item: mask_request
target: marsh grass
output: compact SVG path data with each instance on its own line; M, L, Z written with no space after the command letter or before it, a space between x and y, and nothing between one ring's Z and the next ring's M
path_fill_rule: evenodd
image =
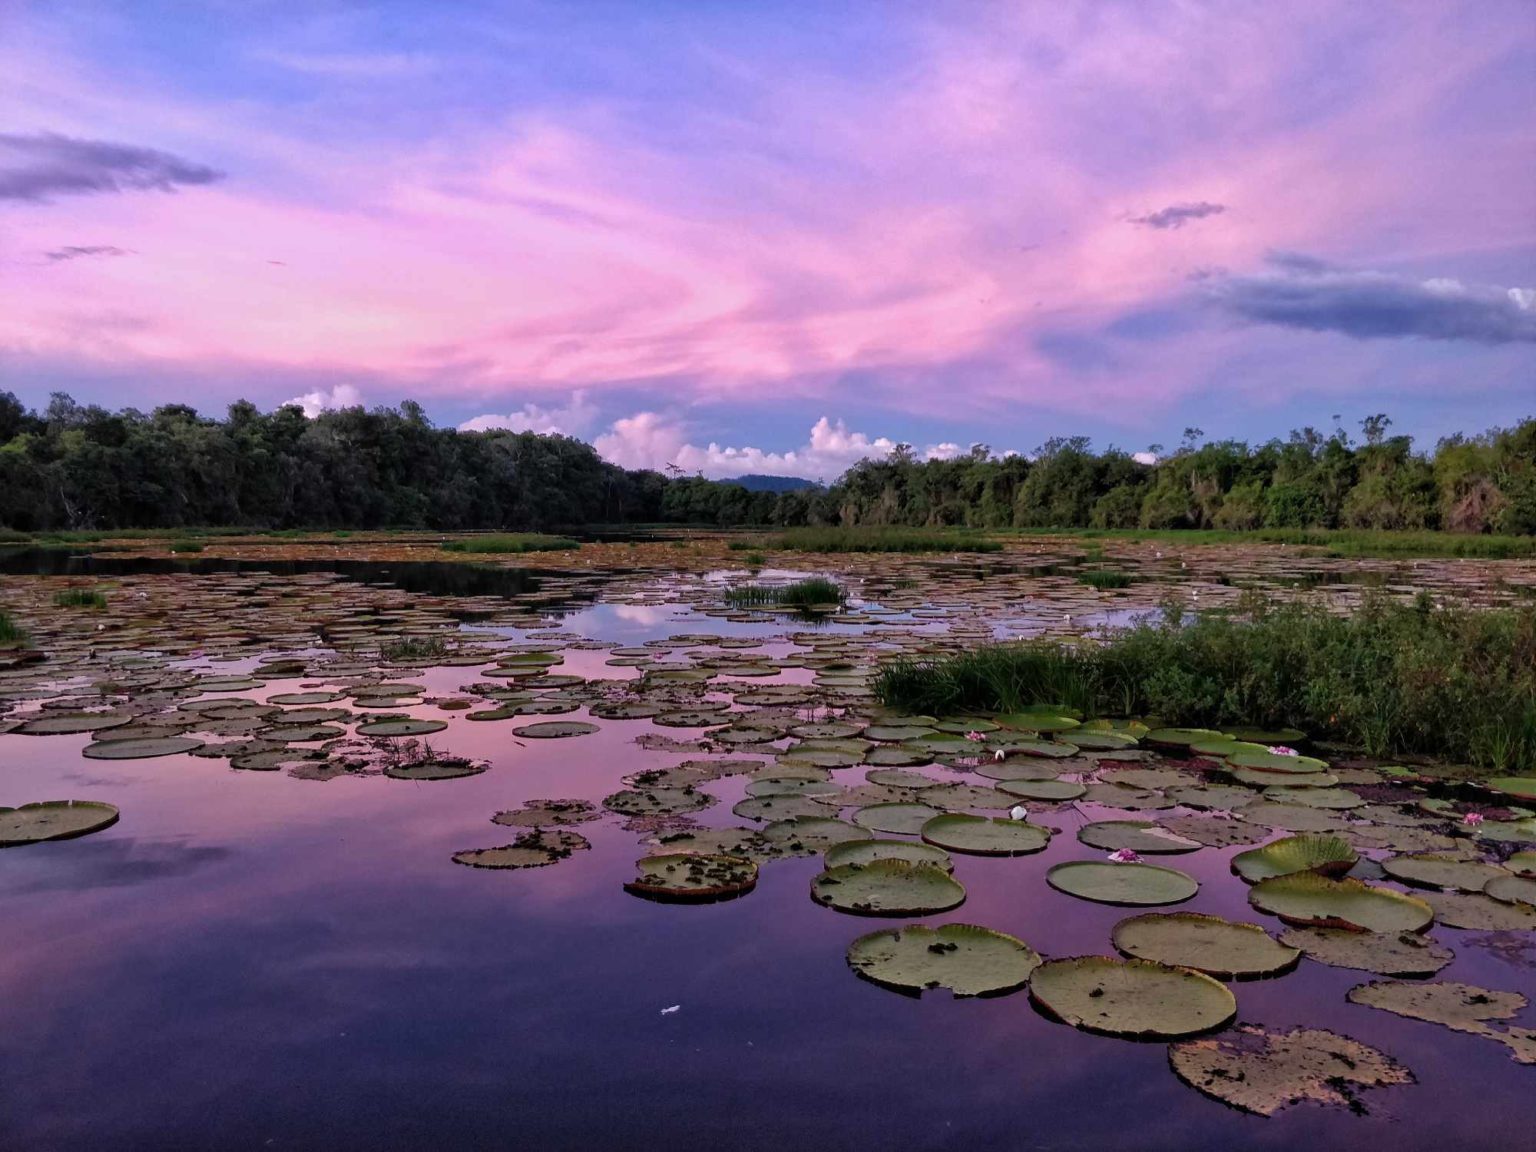
M381 645L380 654L384 659L396 662L440 657L447 653L448 646L443 638L435 636L407 636Z
M746 608L772 606L807 610L816 608L839 607L847 602L847 592L835 582L818 576L785 585L744 584L725 589L725 603L731 607Z
M107 606L107 597L100 591L95 589L72 588L59 591L53 596L53 604L58 607L73 608L84 608L94 610L104 610Z
M1205 613L1190 619L1171 605L1162 618L1116 632L1102 643L1031 642L988 646L954 656L889 662L879 672L874 686L881 703L910 712L940 715L981 711L1012 711L1043 702L1064 704L1090 715L1158 716L1165 723L1196 726L1247 725L1295 728L1381 756L1421 754L1503 771L1536 772L1536 608L1486 611L1436 606L1427 594L1406 605L1370 595L1356 614L1341 618L1312 603L1272 604L1249 594L1237 614Z
M1337 557L1416 558L1457 557L1491 559L1536 557L1536 536L1483 535L1432 531L1401 531L1338 529L1266 528L1249 530L1150 529L1097 529L1029 530L1026 535L1062 535L1087 540L1161 541L1176 544L1223 544L1264 543L1321 549Z
M853 553L996 552L1002 550L1003 544L972 532L935 529L872 526L849 528L792 528L768 541L758 542L778 549L817 553Z
M30 642L30 635L7 613L0 609L0 647L11 647L24 645Z
M1078 580L1082 583L1100 590L1110 590L1127 588L1134 582L1134 578L1126 572L1104 569L1089 569L1078 574Z
M580 547L580 542L569 537L532 533L516 533L512 534L489 534L444 542L441 547L445 551L475 554L511 554L576 549Z

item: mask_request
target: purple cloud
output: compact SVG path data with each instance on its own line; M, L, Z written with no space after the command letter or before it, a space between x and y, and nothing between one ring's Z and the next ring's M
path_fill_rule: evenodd
M1175 204L1141 216L1131 218L1130 223L1151 227L1159 230L1180 228L1187 222L1223 213L1226 209L1225 205L1202 201L1191 203Z
M30 135L0 134L0 200L42 202L55 195L148 190L173 191L177 185L202 185L221 179L224 173L165 152L136 146L78 139L50 133Z
M111 245L88 245L84 246L65 246L45 253L45 258L51 263L55 263L83 258L102 257L118 257L130 254L130 250Z

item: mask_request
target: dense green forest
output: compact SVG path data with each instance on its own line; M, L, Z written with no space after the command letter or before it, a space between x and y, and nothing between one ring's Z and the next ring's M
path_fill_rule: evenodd
M329 411L312 418L290 405L266 414L241 400L219 421L183 405L112 412L56 393L43 411L30 411L11 393L0 393L0 525L20 531L205 526L484 529L531 529L656 522L720 525L964 525L986 528L1197 528L1350 527L1528 534L1536 532L1536 418L1503 430L1442 440L1430 454L1415 453L1409 437L1389 435L1390 421L1381 415L1364 421L1360 443L1339 430L1327 437L1309 428L1255 447L1236 441L1201 442L1199 430L1189 429L1182 447L1149 466L1114 448L1095 454L1086 438L1052 439L1030 456L994 456L983 445L956 459L921 461L904 445L887 459L862 461L829 488L752 492L738 484L617 467L574 438L502 431L464 432L433 427L417 404Z

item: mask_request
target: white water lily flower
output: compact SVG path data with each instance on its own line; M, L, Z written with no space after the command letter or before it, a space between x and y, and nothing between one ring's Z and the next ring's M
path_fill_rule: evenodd
M1281 756L1295 757L1300 755L1294 748L1286 746L1271 746L1266 750L1271 754Z
M1016 805L1010 809L1009 814L1010 818L1014 820L1021 821L1026 820L1028 815L1028 811L1026 807L1022 805Z

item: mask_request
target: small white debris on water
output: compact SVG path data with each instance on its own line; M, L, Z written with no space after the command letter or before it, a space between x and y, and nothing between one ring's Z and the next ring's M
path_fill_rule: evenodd
M680 1004L663 1008L660 1013L660 1014L664 1016L678 1012L681 1008Z

